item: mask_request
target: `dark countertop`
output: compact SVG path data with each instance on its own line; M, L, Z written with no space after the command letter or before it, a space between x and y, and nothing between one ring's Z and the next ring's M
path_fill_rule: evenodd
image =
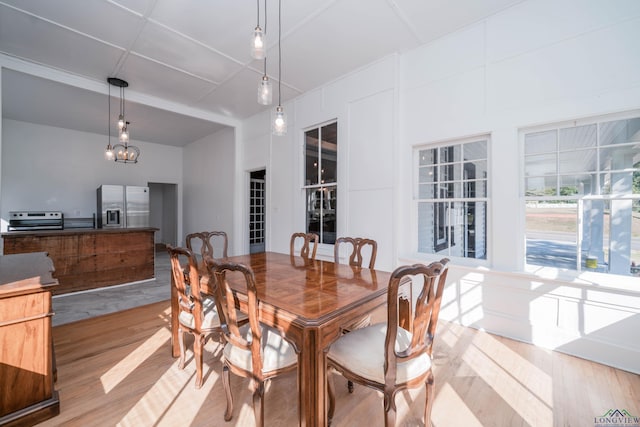
M38 253L17 254L0 256L0 297L5 298L20 294L36 292L49 287L58 285L58 281L51 276L55 270L52 261L45 252L36 252Z
M80 228L74 229L52 230L12 231L1 233L2 238L10 238L24 236L43 236L66 235L91 234L104 233L125 233L145 231L152 232L158 231L158 228L148 227L141 228L106 228L96 229Z

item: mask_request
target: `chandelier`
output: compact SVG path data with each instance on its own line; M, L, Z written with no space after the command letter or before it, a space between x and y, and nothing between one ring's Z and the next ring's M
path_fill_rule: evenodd
M140 153L139 148L133 145L129 145L129 137L130 139L129 128L130 122L126 120L125 113L125 96L124 89L128 86L128 82L118 78L109 77L107 80L109 84L108 95L108 103L109 107L108 116L108 144L105 153L105 159L125 163L137 163ZM120 107L117 125L118 126L119 144L111 145L111 85L119 87L120 91L119 103Z

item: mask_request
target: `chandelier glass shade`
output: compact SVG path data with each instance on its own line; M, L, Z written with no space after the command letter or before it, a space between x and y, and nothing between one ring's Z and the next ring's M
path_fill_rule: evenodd
M124 89L129 86L127 82L118 78L111 77L107 79L109 85L108 96L109 111L108 114L108 144L105 151L105 159L125 163L137 163L140 153L139 148L129 144L130 135L129 130L130 122L126 120L125 113L125 98ZM120 107L117 124L119 144L111 145L111 86L119 87L120 91L119 103Z

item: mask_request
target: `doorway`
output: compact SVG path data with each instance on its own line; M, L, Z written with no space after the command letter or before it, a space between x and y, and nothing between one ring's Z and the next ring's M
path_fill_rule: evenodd
M159 229L155 234L155 242L156 251L162 251L166 249L166 245L178 246L177 241L178 208L177 199L177 184L155 183L148 183L149 191L149 205L150 209L149 222L149 226Z
M250 172L249 198L249 227L250 253L265 252L265 246L265 184L266 170L261 170Z

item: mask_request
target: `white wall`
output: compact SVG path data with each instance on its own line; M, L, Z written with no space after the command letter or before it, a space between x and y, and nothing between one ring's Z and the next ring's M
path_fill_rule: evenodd
M2 150L0 154L1 165L0 212L3 232L7 230L9 210L60 210L67 217L92 217L96 210L96 188L102 184L147 185L149 181L182 184L182 148L137 141L131 141L141 149L140 163L133 165L104 160L104 150L107 143L106 136L60 128L4 119L2 123Z
M411 171L413 147L487 133L490 138L490 211L488 261L474 264L454 259L442 311L443 318L602 362L640 373L640 343L628 335L640 328L640 279L592 274L573 275L551 270L546 277L524 273L524 204L520 194L521 166L519 130L530 126L640 109L640 56L637 48L640 37L640 1L601 2L596 0L558 2L545 0L523 2L488 19L403 55L401 61L400 96L401 169ZM398 238L403 263L426 258L417 255L413 224L410 220ZM401 178L403 217L411 218L413 176L407 172Z
M524 2L418 49L384 59L304 95L284 107L290 117L287 137L271 137L266 113L244 121L240 167L246 170L258 164L267 164L268 204L269 251L288 252L288 238L292 232L304 229L304 200L300 187L304 128L338 118L339 164L338 235L364 235L378 240L380 255L377 267L387 270L404 263L432 260L417 253L416 220L413 199L414 170L413 153L416 147L478 135L490 136L490 202L488 231L488 260L477 263L453 259L441 317L640 373L640 343L632 336L640 327L640 280L592 273L574 276L553 270L545 276L524 272L524 212L520 192L521 168L519 129L535 125L640 109L640 56L636 45L640 37L640 1L573 0L561 2L540 0Z
M243 156L240 167L244 173L267 166L267 250L288 253L291 233L305 230L305 213L303 184L303 132L308 128L336 119L338 123L338 235L368 237L378 241L377 267L389 271L394 265L393 238L393 190L396 94L394 87L397 71L396 56L383 59L356 73L349 75L319 89L303 95L284 107L288 117L288 134L282 137L272 136L270 132L270 113L264 113L246 120L243 125ZM333 246L328 245L319 249L319 258L333 259ZM243 206L249 204L245 197L242 202Z
M234 233L234 204L236 187L234 178L235 168L235 154L234 129L228 128L187 145L184 149L184 232L179 241L184 242L184 237L189 233L207 230L225 231L229 238L229 255L237 254Z

